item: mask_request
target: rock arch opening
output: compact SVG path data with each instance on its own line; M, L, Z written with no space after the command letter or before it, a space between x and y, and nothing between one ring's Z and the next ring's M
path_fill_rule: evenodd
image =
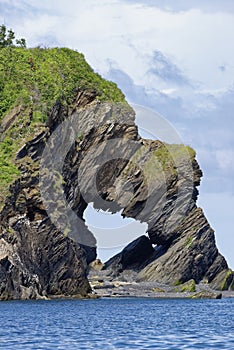
M104 262L108 261L112 257L117 254L121 251L130 243L138 238L142 236L147 236L148 225L132 218L125 218L121 215L123 210L120 211L114 214L107 210L98 210L93 207L93 203L89 203L83 215L86 224L95 237L97 241L97 258Z

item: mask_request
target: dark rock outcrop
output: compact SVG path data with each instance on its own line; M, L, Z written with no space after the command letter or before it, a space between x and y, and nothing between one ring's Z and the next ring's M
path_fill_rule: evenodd
M234 291L234 274L232 270L228 269L229 270L224 270L220 273L212 280L211 284L212 288L223 291L226 290Z
M95 239L82 220L79 228L83 235L91 237L92 245L88 246L78 243L56 227L49 217L42 199L39 185L40 179L39 172L41 155L52 129L43 127L24 147L19 150L17 156L21 177L10 188L11 195L7 198L5 205L0 215L0 300L17 299L38 299L50 296L76 296L85 297L91 290L86 274L87 264L96 258ZM68 112L58 105L53 110L49 119L49 123L52 128L67 117ZM59 203L51 203L55 208L59 208ZM83 100L87 103L89 94L86 99L81 94Z
M139 279L166 283L170 284L183 283L192 279L197 283L205 279L210 283L222 284L219 278L225 277L225 290L233 284L233 274L227 277L228 267L224 258L217 250L214 234L201 209L196 207L197 189L202 173L195 159L195 152L182 145L169 145L159 141L144 140L139 136L134 120L134 112L125 104L103 104L96 100L95 92L78 92L77 99L70 108L64 109L59 103L54 107L49 118L48 125L39 130L19 151L17 157L21 176L11 187L10 194L0 215L0 299L13 299L36 298L52 295L86 296L91 290L86 276L87 264L96 259L96 240L86 226L82 216L89 202L93 202L95 208L116 212L123 208L122 215L148 224L148 237L142 237L130 244L119 254L106 264L106 268L116 268L118 273L126 269L137 270ZM59 129L57 141L50 136ZM49 143L49 151L46 155L42 152ZM68 119L70 124L64 123Z
M222 299L222 295L221 293L217 293L205 291L201 291L201 292L195 294L190 298L195 299Z
M204 278L209 282L210 282L220 273L228 268L227 264L223 256L220 255L215 243L214 233L200 208L194 208L182 221L176 229L176 238L163 255L144 268L139 275L140 278L150 280L159 280L165 283L174 283L178 281L183 283L193 278L197 284Z
M132 242L123 249L120 253L116 255L105 263L105 269L111 268L115 270L121 271L124 269L130 268L134 270L138 270L142 265L152 257L155 252L150 242L149 238L145 236L141 236Z
M17 220L14 225L14 229L2 232L0 258L0 291L1 299L36 299L52 295L77 295L84 296L91 290L85 275L85 270L86 264L84 251L74 242L66 237L60 232L54 228L49 221L45 219L37 227L33 227L28 224L27 219L22 217Z

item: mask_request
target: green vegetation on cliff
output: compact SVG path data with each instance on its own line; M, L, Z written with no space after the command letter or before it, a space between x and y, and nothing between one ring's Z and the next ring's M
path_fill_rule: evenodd
M41 114L39 119L44 122L46 119L46 114L57 101L68 104L72 102L74 97L74 93L78 88L96 90L101 101L113 101L118 102L124 100L124 96L115 83L106 81L99 75L95 73L85 60L84 55L67 48L60 48L44 49L40 48L28 49L7 47L0 50L0 120L14 106L21 103L27 106L35 104Z
M24 143L33 136L34 132L45 125L47 117L50 112L52 107L58 102L65 106L71 106L78 89L85 90L95 91L99 100L104 101L122 102L126 99L115 83L104 80L100 75L96 74L85 60L83 54L77 52L67 48L53 48L49 49L37 48L27 49L23 47L16 47L12 45L4 46L0 48L0 170L0 208L3 204L4 198L8 191L9 184L13 182L17 177L19 172L15 163L15 154Z

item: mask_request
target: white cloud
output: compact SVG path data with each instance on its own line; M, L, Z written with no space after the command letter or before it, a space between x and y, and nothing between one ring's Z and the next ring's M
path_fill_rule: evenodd
M217 160L220 168L226 173L234 176L234 150L232 149L220 149L222 150L218 150L216 153Z
M48 32L55 35L60 43L84 52L92 64L100 70L105 70L105 61L107 57L117 61L121 69L127 72L134 80L136 84L142 83L147 84L149 79L145 74L150 66L145 57L152 57L154 50L159 50L165 54L171 55L190 80L198 81L203 87L211 90L225 88L233 83L234 69L234 51L233 47L234 19L234 13L205 13L198 9L189 8L186 12L168 12L156 7L150 7L118 0L95 1L91 0L85 2L72 0L68 2L63 0L46 2L39 2L35 1L24 1L21 6L16 0L13 5L25 9L25 16L21 16L17 28L29 37L29 43L36 45L42 38L41 32ZM219 66L226 66L225 72L220 70ZM31 15L27 12L31 10Z
M226 1L215 0L209 1L199 0L193 1L195 0L176 0L178 1L170 0L127 0L127 2L132 3L138 3L143 4L154 7L159 7L169 12L174 11L172 12L186 11L190 9L200 9L204 12L208 12L211 13L216 12L220 12L227 13L234 12L234 5L233 0L224 0Z

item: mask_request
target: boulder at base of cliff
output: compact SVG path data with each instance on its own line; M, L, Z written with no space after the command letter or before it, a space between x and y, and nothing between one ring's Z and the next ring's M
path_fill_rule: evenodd
M224 290L228 290L233 291L234 289L234 273L231 269L227 269L218 274L215 278L211 283L211 287L214 289L224 291Z
M217 293L206 291L202 291L200 292L195 294L190 298L195 299L221 299L222 297L222 293Z
M129 244L119 253L107 261L104 266L104 269L109 269L119 270L131 268L131 269L136 270L146 261L151 258L155 251L148 237L143 235L138 238Z

